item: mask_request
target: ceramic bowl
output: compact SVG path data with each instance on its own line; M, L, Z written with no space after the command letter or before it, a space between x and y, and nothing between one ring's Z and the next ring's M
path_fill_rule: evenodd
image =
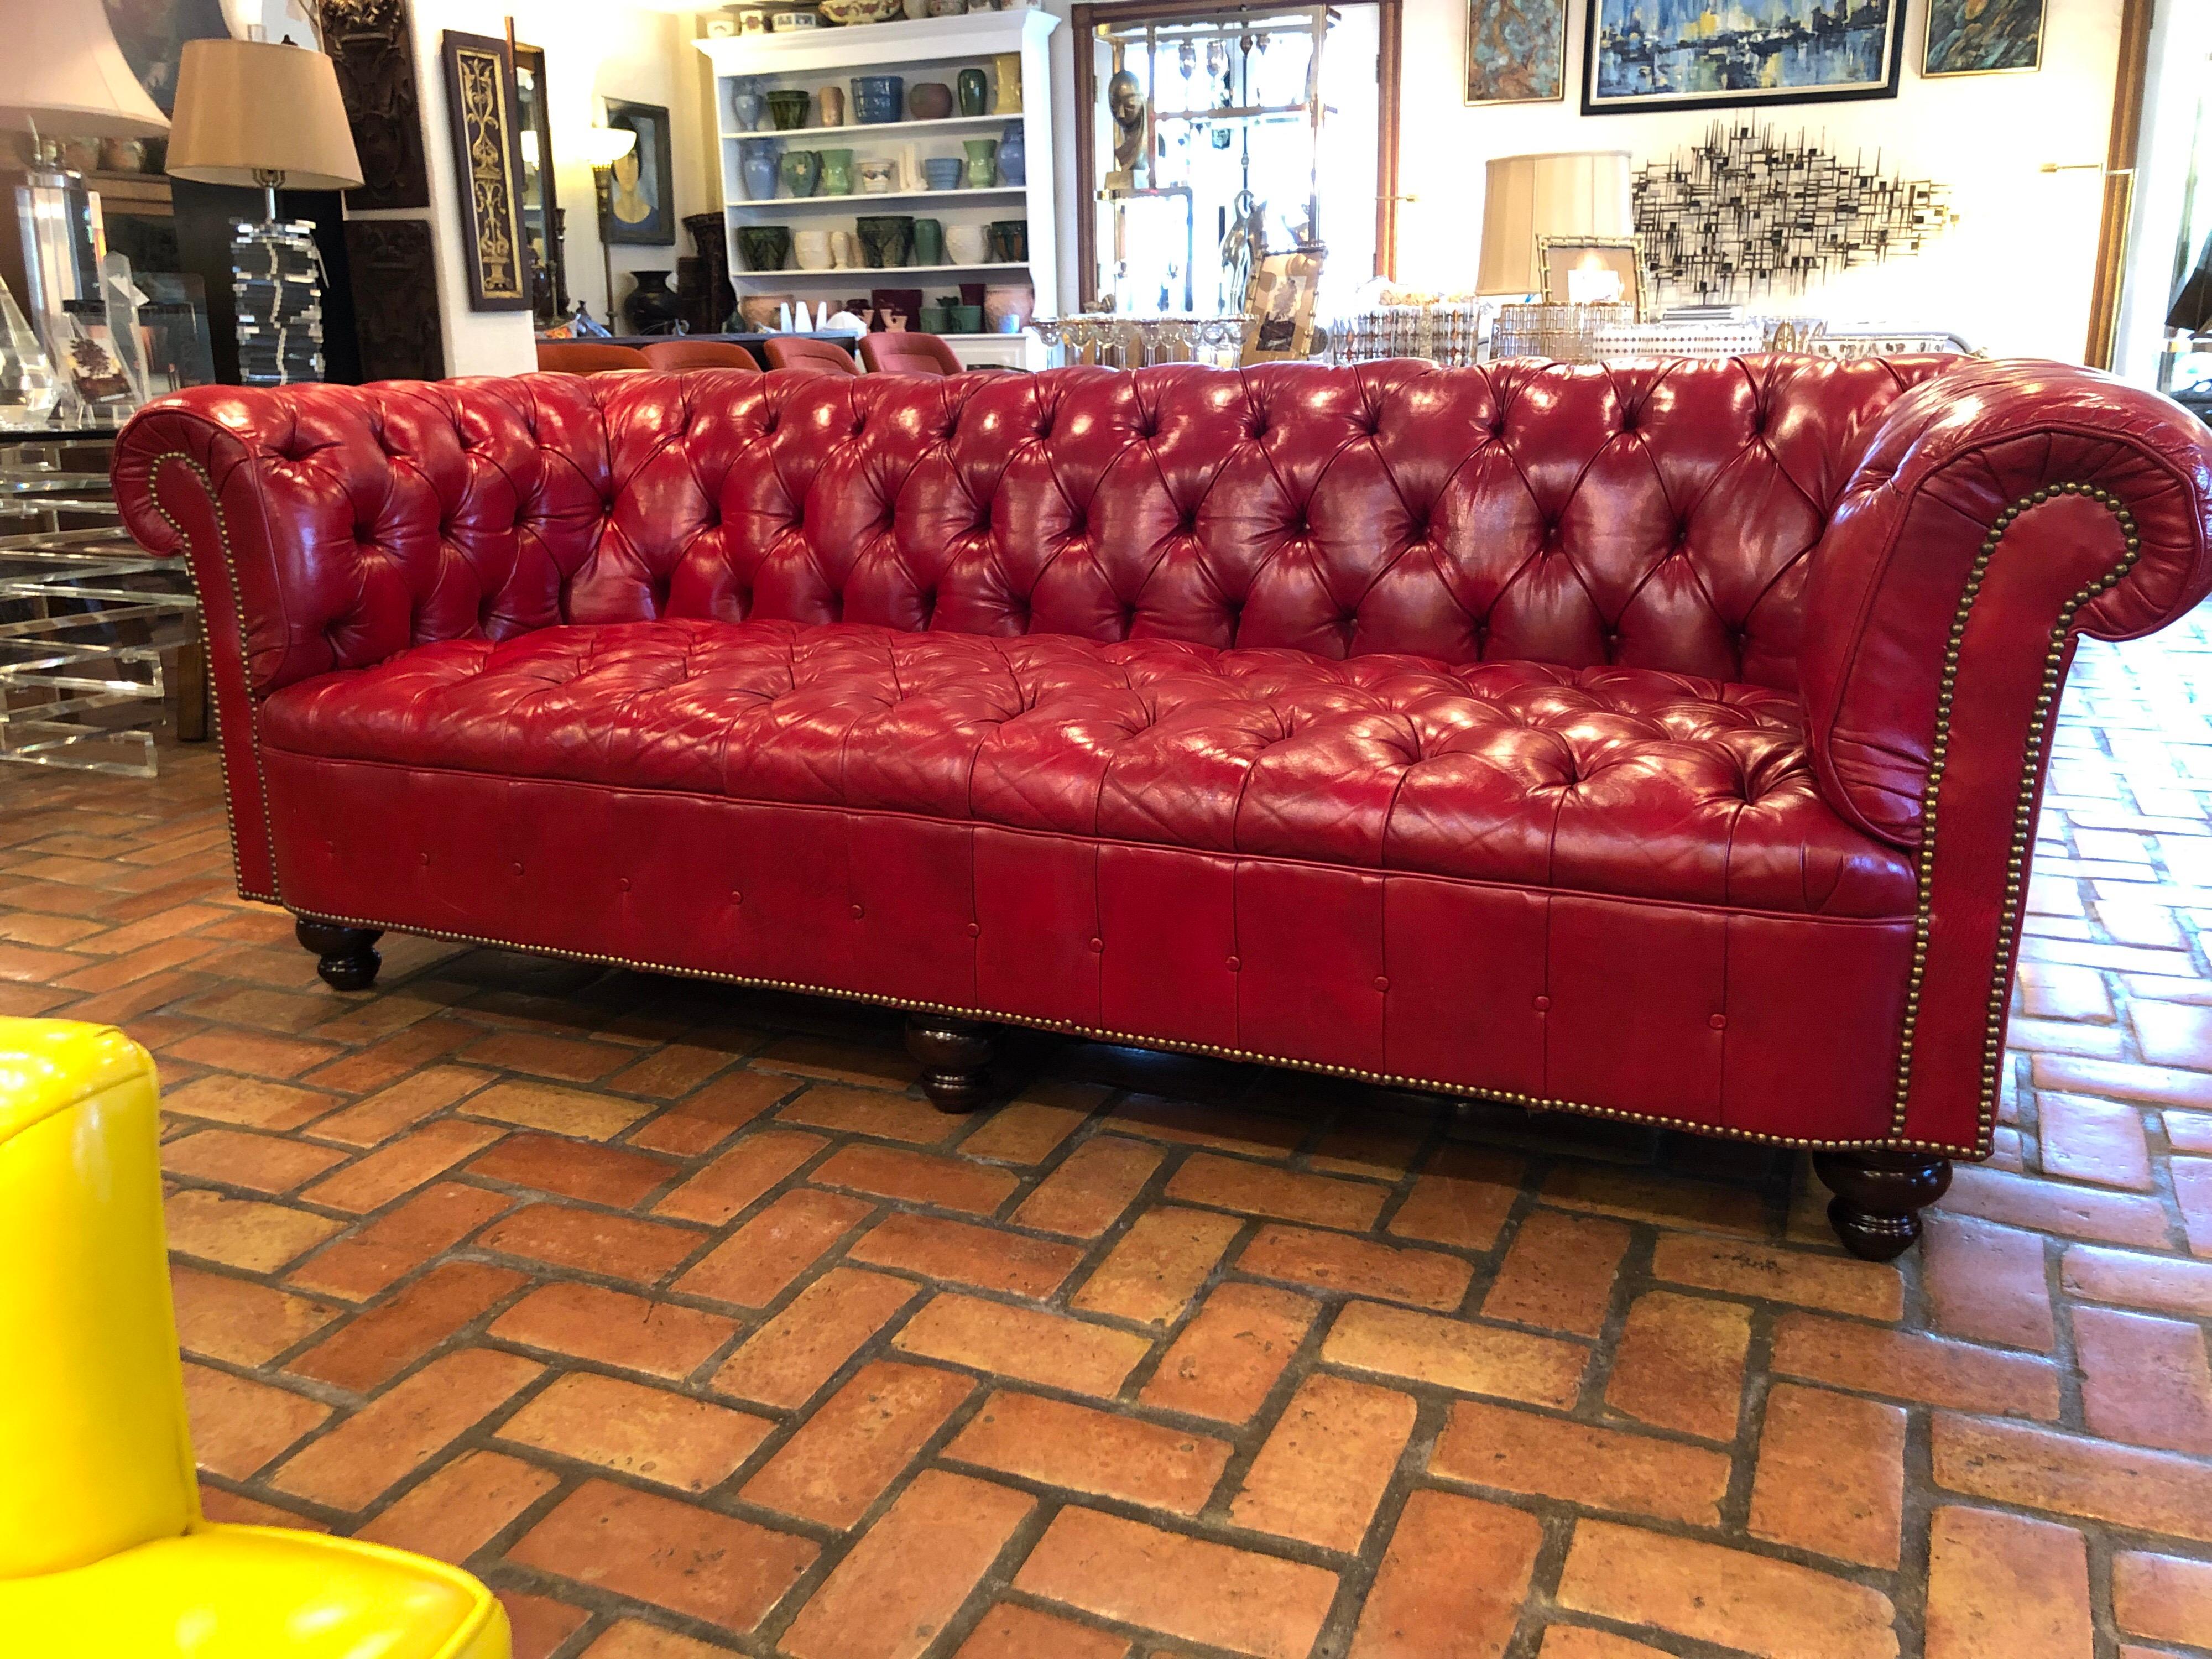
M952 331L949 308L933 306L925 306L920 312L918 325L921 331L934 334L942 334Z
M950 309L951 331L963 334L980 333L983 328L983 308L977 306L963 305Z
M753 271L778 271L785 267L791 250L791 231L787 226L770 224L749 224L738 227L738 248L746 270Z
M886 193L894 190L897 182L897 164L891 160L877 158L860 161L858 164L858 173L860 190L866 193Z
M992 284L985 288L983 307L985 331L1002 334L1018 333L1030 322L1035 309L1035 292L1031 283Z
M921 164L929 188L933 191L954 190L959 187L965 168L965 162L960 158L933 157L925 159Z
M892 75L855 76L852 80L854 119L860 124L884 124L900 120L904 106L904 77Z
M925 82L913 87L908 94L908 108L913 118L925 120L943 119L950 117L953 108L953 94L950 87L943 82Z
M825 231L799 230L793 236L793 248L798 268L805 270L822 270L833 267L830 234Z
M811 104L809 94L799 90L783 89L772 91L766 94L766 100L775 129L787 131L803 128Z

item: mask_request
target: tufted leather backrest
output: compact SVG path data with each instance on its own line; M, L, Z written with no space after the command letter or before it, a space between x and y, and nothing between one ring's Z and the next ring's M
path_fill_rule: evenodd
M1223 371L1188 365L941 379L706 372L184 392L153 407L122 447L118 475L147 474L196 421L222 428L208 449L234 527L251 499L255 535L234 537L253 683L261 692L334 668L370 665L423 641L661 617L850 621L1001 635L1042 632L1303 649L1332 659L1377 653L1651 668L1794 690L1808 564L1876 422L1904 389L1955 360L1827 361L1778 357L1594 368L1517 362L1449 372L1409 362ZM141 512L132 526L156 545L160 521Z

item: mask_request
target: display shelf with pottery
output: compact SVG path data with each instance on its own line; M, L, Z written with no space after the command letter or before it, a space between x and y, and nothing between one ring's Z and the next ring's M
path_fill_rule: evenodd
M981 190L959 189L939 191L875 192L859 190L842 195L780 196L773 198L747 199L730 203L733 223L741 224L763 214L781 218L791 213L827 212L846 214L896 204L902 207L953 208L958 206L991 207L1001 210L1020 204L1025 193L1022 188L1011 186Z
M734 245L748 228L779 222L805 238L805 269L769 268L733 258L731 280L742 297L770 288L813 300L850 277L844 267L812 268L823 237L859 236L863 216L919 216L942 226L941 263L878 267L886 280L984 284L1035 295L1016 310L1050 316L1058 309L1048 43L1060 20L1036 6L789 33L702 38L695 44L714 66L720 117L726 217ZM955 335L956 350L975 362L1035 366L1043 359L1033 330ZM819 147L827 159L849 148L853 157L853 193L829 194L835 163L819 180L789 179L782 153ZM744 162L765 137L779 154L775 195L748 191ZM800 126L777 129L776 106L789 112L798 102L776 94L805 94L809 108ZM994 243L993 227L1025 224L1025 239ZM956 188L928 188L924 166L933 161L939 177L958 177ZM843 121L825 124L825 100ZM823 100L824 88L842 89L842 99ZM808 194L787 193L802 183L815 185Z

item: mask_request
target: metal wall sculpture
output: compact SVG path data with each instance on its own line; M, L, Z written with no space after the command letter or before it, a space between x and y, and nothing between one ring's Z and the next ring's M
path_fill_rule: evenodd
M411 34L405 0L320 0L324 48L333 59L362 169L364 185L345 194L346 206L356 210L428 207L430 200Z
M1846 161L1801 135L1793 140L1777 139L1771 129L1714 125L1700 145L1641 169L1633 183L1634 222L1654 283L1702 303L1723 303L1774 292L1796 293L1839 271L1918 250L1951 222L1947 186L1885 173L1878 151L1870 166L1861 155Z
M346 250L350 276L362 378L365 381L391 379L434 380L446 377L441 314L430 228L427 221L349 219L345 224Z
M461 225L463 247L473 311L502 311L530 308L532 280L521 213L522 166L513 60L505 40L448 31L441 38Z

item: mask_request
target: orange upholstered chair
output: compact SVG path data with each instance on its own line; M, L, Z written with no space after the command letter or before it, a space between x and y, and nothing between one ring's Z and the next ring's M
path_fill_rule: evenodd
M587 374L646 369L650 365L646 355L635 348L601 341L562 340L538 342L536 346L538 368L542 371Z
M639 349L650 367L657 370L678 370L712 368L743 368L758 372L759 365L747 348L734 343L678 337L655 341Z
M771 369L803 368L823 373L855 374L860 373L860 366L846 350L831 342L800 337L769 337L763 343Z
M861 337L860 352L869 372L926 375L948 375L963 372L963 368L951 348L940 337L929 332L873 332Z

